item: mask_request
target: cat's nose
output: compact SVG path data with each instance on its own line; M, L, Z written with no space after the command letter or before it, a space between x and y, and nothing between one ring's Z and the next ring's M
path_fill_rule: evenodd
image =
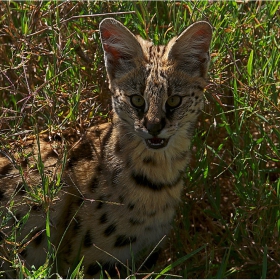
M152 136L156 136L160 134L161 130L165 127L166 123L165 119L164 118L160 119L157 118L150 120L147 118L145 118L144 123L145 126L148 131Z

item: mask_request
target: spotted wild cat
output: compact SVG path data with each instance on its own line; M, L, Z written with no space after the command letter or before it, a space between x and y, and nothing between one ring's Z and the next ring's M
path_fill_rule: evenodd
M46 259L46 252L52 249L56 258L53 264L53 271L57 271L61 275L67 277L83 257L84 277L99 276L100 266L114 274L117 259L125 264L131 264L132 258L140 264L169 231L184 183L184 175L190 156L190 145L194 127L203 104L203 90L207 83L207 73L209 61L209 49L212 33L211 25L203 21L192 24L178 37L173 38L166 46L157 46L133 34L119 22L111 18L106 18L100 24L100 34L112 98L113 116L111 123L103 124L89 129L83 137L75 143L66 135L52 139L44 135L40 136L40 142L35 136L26 140L24 149L20 148L17 154L12 155L7 151L2 150L0 161L0 179L1 245L0 249L2 270L6 272L5 277L14 277L13 268L9 266L10 249L13 248L27 267L43 265ZM9 240L12 228L17 224L16 240ZM46 234L46 218L49 214L50 234ZM56 190L55 194L50 192L51 187ZM42 164L44 168L42 177Z

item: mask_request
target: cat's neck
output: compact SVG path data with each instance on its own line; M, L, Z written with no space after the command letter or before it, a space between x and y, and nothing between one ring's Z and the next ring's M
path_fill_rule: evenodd
M113 143L109 143L111 154L113 153L120 164L125 164L125 166L141 180L141 176L155 182L160 186L166 186L171 187L177 184L184 173L189 160L190 141L188 136L186 138L186 131L181 130L169 140L168 146L157 150L148 148L144 140L131 131L127 124L120 120L116 114L113 120L113 130L111 139Z

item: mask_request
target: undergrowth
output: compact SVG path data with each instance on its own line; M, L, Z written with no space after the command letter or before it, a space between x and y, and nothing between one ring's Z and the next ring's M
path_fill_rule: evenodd
M279 241L280 219L280 160L279 57L279 31L280 27L279 14L280 2L246 2L240 1L208 2L204 1L184 2L137 1L133 2L89 2L29 1L25 2L0 2L0 150L12 152L10 141L20 142L24 137L42 131L53 135L69 129L80 135L89 127L97 123L106 122L110 114L110 99L98 29L99 21L109 16L120 20L133 32L158 44L164 44L196 20L205 20L211 23L214 31L211 52L211 63L209 71L209 84L205 93L205 109L200 117L193 142L193 156L190 166L186 171L187 179L182 201L164 252L150 277L163 277L168 274L189 278L280 278L280 250ZM51 251L45 265L37 269L29 270L18 262L16 249L13 254L19 277L40 278L52 277L49 262L55 252ZM74 278L83 277L81 261L69 277ZM52 183L48 181L44 184L47 192ZM46 231L50 225L46 220ZM42 169L42 179L46 178Z

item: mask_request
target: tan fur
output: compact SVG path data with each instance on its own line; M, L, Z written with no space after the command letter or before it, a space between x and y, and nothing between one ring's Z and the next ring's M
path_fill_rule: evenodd
M120 23L113 19L105 19L99 24L114 111L112 122L89 129L85 135L75 143L66 135L60 139L50 139L41 135L39 142L45 177L42 178L37 169L40 163L37 138L30 139L20 145L25 147L22 154L29 152L29 157L23 161L14 159L5 152L0 159L0 191L2 218L2 254L8 259L10 248L16 248L28 267L32 265L38 266L44 263L48 246L45 221L47 213L50 213L51 247L57 249L57 257L53 266L62 276L68 276L83 256L84 276L91 277L99 274L98 262L107 270L114 267L115 260L130 264L133 257L139 264L169 231L183 186L183 176L189 160L189 150L193 128L203 104L203 89L206 84L206 76L209 60L209 46L211 38L211 26L205 22L198 22L186 29L178 38L174 38L167 46L156 46L134 35ZM15 242L11 243L8 238L12 227L23 218L29 212L29 218L17 233ZM169 106L173 101L174 96L181 101L174 108ZM6 262L6 276L11 276L9 270ZM50 182L50 186L43 192L46 182ZM137 104L133 103L132 96L136 96ZM42 202L35 197L40 197Z

